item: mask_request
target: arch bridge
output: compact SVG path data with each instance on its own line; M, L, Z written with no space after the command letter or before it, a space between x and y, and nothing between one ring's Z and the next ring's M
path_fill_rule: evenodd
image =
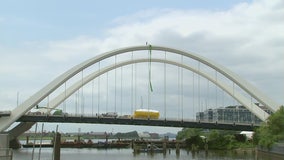
M232 102L244 107L261 120L265 121L269 115L268 111L275 112L280 106L248 82L225 67L219 64L197 54L168 47L147 45L149 46L136 46L119 49L104 53L80 63L59 76L33 95L13 110L11 112L9 116L4 116L0 117L0 131L4 132L14 123L29 113L34 108L39 105L45 106L49 109L45 112L50 112L54 109L61 106L66 113L67 99L75 95L76 103L74 115L81 109L81 115L86 112L98 115L104 111L119 112L118 102L120 102L120 112L121 116L125 113L130 111L131 115L136 108L140 94L141 96L140 107L151 109L153 104L157 105L162 119L166 119L170 116L177 119L184 121L189 118L193 118L194 112L204 110L210 102L206 99L201 97L205 94L215 100L211 105L226 107L220 104L222 100L218 100L218 95L230 97ZM10 139L14 138L32 126L35 122L21 122L17 126L10 130ZM128 97L128 104L130 106L126 110L122 104L125 97ZM89 95L92 102L87 103L85 97ZM114 74L111 85L109 84L110 74ZM127 90L128 95L123 95L122 90ZM87 85L92 85L91 89L83 88ZM146 96L148 105L143 104ZM178 97L174 95L174 91L180 94ZM104 108L102 107L103 100L106 104ZM123 83L129 85L126 87L122 87ZM121 87L116 87L119 81ZM94 94L98 96L94 101ZM88 104L92 109L85 107ZM192 117L187 117L189 112ZM98 105L94 108L95 102ZM116 78L120 76L120 81ZM103 84L108 87L103 88ZM190 102L185 102L188 98ZM124 77L130 77L128 80ZM141 65L140 69L136 69ZM107 78L99 78L105 76ZM78 106L80 102L81 108ZM112 102L112 110L110 106ZM96 86L93 85L96 81ZM205 91L202 94L201 90ZM175 81L177 84L173 85Z

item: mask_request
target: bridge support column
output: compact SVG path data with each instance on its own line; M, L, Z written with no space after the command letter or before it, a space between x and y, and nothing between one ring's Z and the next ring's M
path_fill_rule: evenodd
M0 133L0 147L1 149L5 148L9 148L9 135L6 133Z
M0 133L0 154L1 160L11 160L12 158L12 149L10 149L9 144L9 135L6 133Z

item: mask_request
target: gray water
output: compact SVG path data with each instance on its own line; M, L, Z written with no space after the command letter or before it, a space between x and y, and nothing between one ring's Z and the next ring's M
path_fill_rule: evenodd
M176 150L173 149L168 151L165 156L163 153L156 153L152 154L142 153L134 155L132 149L83 149L61 148L61 160L153 160L161 159L166 160L204 160L202 159L211 160L244 160L242 159L251 160L257 160L255 159L264 160L270 160L274 159L269 156L259 155L255 152L251 150L247 151L210 151L206 153L205 151L201 151L198 153L193 154L189 151L184 150L180 150L180 154L176 154ZM32 148L21 148L13 151L13 160L32 160ZM41 153L40 160L52 160L52 148L42 148ZM39 160L39 150L37 147L34 151L34 160Z

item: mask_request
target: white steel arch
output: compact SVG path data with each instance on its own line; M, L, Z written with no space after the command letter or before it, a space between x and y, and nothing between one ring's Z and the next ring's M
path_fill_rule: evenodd
M107 52L85 61L74 67L70 69L61 75L51 82L20 105L12 111L10 117L1 117L0 127L0 131L4 131L14 122L20 117L24 114L31 109L46 97L55 90L69 79L84 69L100 61L110 57L124 53L133 51L146 50L156 50L170 52L185 56L196 60L214 69L226 77L231 80L248 93L254 98L263 104L267 107L272 111L276 111L279 106L273 101L262 93L257 89L240 77L234 73L222 66L204 57L192 53L170 48L158 46L136 46L132 47L124 48Z
M224 83L220 80L216 81L215 77L205 72L193 67L173 61L162 59L151 59L151 62L164 63L173 65L187 69L200 75L212 82L225 91L243 105L249 110L262 120L265 121L269 115L263 110L253 103L251 103L250 99L247 98L238 92L233 90L232 88ZM84 77L83 81L79 80L56 97L49 102L49 105L50 111L55 108L59 106L60 104L74 93L83 86L92 80L107 72L123 66L132 64L137 63L149 62L149 59L134 59L136 60L131 60L113 64L104 68L99 69L98 71L92 73L85 77ZM22 122L17 126L17 130L24 131L30 129L33 124L34 126L34 123L30 123ZM21 134L16 131L11 130L11 134L13 137L10 138L14 138Z
M243 105L254 114L263 121L264 121L268 118L269 114L267 113L258 106L253 103L251 103L251 100L245 97L241 94L233 89L222 81L220 80L216 81L215 77L203 71L197 69L193 67L173 61L162 59L151 59L151 62L164 63L170 64L190 70L202 76L218 86L219 87L225 91ZM109 71L120 67L123 66L135 63L138 63L149 62L149 59L134 59L136 60L131 60L111 65L107 67L101 69L87 76L83 79L83 82L80 80L75 83L55 98L54 99L50 101L49 106L51 108L55 108L59 105L66 99L84 85L86 84L97 77Z

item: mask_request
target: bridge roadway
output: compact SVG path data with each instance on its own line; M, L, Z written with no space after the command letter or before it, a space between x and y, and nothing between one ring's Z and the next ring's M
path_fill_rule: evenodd
M97 117L81 116L68 115L63 116L53 115L24 115L17 120L17 122L37 122L60 123L81 123L104 124L110 124L129 125L133 125L156 126L174 127L189 128L193 128L216 129L224 130L247 131L253 131L255 128L261 126L258 124L236 123L214 122L208 122L189 120L184 120L162 119L146 119L124 118L102 117L95 116Z

